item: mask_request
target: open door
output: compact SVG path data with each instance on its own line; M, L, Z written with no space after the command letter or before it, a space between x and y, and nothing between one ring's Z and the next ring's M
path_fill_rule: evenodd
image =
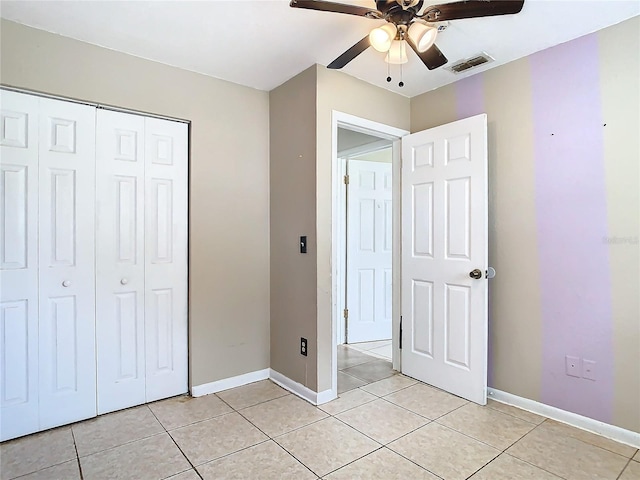
M347 228L347 300L348 316L347 342L352 343L388 340L392 338L392 201L392 163L387 163L349 159L349 182L347 186L349 202Z
M402 137L402 286L401 299L402 321L402 372L407 375L482 405L486 404L488 346L488 311L486 270L488 266L487 143L487 117L483 114Z

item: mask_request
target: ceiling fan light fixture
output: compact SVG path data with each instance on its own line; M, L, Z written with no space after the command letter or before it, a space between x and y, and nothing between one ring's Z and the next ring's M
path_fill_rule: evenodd
M397 28L393 23L388 23L380 27L374 29L369 33L369 38L371 46L378 51L384 53L389 51L397 33Z
M406 42L402 40L394 40L392 43L387 55L385 61L390 64L404 64L408 62L408 58L406 52Z
M428 25L417 21L410 25L408 32L409 37L420 53L424 52L430 48L435 42L438 30L434 27Z

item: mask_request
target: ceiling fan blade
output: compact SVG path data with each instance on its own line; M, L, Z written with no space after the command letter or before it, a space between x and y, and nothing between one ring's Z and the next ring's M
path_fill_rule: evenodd
M382 14L378 10L352 5L342 4L333 2L318 0L291 0L290 5L291 7L338 13L340 13L361 16L369 18L382 18Z
M365 37L350 48L328 65L327 68L332 69L341 69L363 52L370 46L369 35L365 36Z
M463 1L430 6L419 16L425 20L431 22L445 21L469 18L514 14L518 13L523 9L524 0L468 0Z
M424 52L419 52L413 42L407 37L406 39L409 44L415 53L417 54L428 69L431 70L435 69L447 63L448 61L447 59L437 46L434 44L428 49Z

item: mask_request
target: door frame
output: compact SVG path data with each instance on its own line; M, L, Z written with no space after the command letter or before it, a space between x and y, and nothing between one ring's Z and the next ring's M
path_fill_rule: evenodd
M395 370L401 370L399 345L400 309L400 297L401 287L400 283L401 249L400 241L401 199L401 138L411 132L409 131L342 112L333 109L332 114L332 184L333 188L332 197L332 209L331 282L332 286L331 295L332 300L331 339L331 346L332 398L337 398L337 339L339 315L339 286L340 270L339 251L342 241L339 236L341 231L338 227L340 190L341 179L343 174L340 160L338 156L338 131L339 127L379 137L393 142L392 174L393 178L392 196L393 206L393 244L392 261L393 277L392 300L392 363Z

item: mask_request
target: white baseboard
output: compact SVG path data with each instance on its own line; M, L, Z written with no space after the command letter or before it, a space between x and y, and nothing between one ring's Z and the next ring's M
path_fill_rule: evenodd
M191 394L194 397L198 397L241 386L262 380L268 379L270 376L270 369L266 369L260 370L208 383L192 387Z
M488 397L496 401L517 407L584 430L601 435L621 443L629 445L636 448L640 448L640 433L628 430L561 409L532 400L495 389L488 388Z
M327 390L318 393L280 373L272 369L270 371L270 379L277 384L314 405L325 403L336 398L336 396L332 390Z

